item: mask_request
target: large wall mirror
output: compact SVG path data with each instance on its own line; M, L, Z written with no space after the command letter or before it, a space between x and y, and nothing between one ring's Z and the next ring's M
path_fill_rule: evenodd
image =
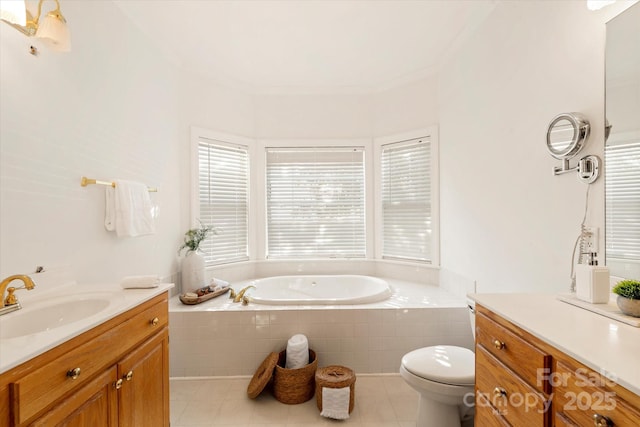
M610 268L612 275L640 280L640 3L637 3L607 23L606 54L606 120L611 127L605 146L606 263Z

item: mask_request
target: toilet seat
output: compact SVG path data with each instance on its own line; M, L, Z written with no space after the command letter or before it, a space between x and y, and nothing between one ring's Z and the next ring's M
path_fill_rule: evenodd
M402 357L402 365L409 373L427 380L438 382L444 384L463 386L470 386L474 385L475 379L475 356L473 352L466 348L455 346L440 345L417 349L406 354Z

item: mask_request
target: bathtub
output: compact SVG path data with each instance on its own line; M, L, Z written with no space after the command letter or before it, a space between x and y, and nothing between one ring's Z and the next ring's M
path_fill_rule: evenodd
M474 344L465 297L456 296L437 286L416 283L390 278L381 279L393 292L391 296L381 301L366 303L325 304L304 302L283 304L251 302L247 305L235 303L226 294L197 305L182 305L177 295L171 298L169 304L170 354L169 361L171 377L252 376L267 354L284 350L290 337L299 333L305 334L321 365L345 365L359 373L397 373L402 356L411 350L430 345L455 345L472 348ZM248 279L233 283L233 288L239 290L258 281L257 289L252 289L246 294L259 296L258 290L279 276L268 279ZM321 278L340 277L322 275Z
M386 280L374 277L358 275L298 275L294 276L278 276L254 280L249 284L256 287L245 292L251 303L275 305L316 305L361 304L377 302L388 299L392 294L392 289Z

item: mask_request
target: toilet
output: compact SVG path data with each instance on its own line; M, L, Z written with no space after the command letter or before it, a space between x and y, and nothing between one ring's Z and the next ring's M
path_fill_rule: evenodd
M460 427L462 422L470 419L473 415L475 371L475 356L473 351L462 347L446 345L438 345L418 349L405 354L402 359L400 370L401 377L414 389L419 393L419 405L416 426L421 427L431 426L446 427ZM475 338L475 301L468 300L468 305L472 331Z

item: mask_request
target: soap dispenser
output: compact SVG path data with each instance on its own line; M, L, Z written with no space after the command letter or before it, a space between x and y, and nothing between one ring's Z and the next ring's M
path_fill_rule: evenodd
M589 254L589 259L587 264L578 264L576 267L576 297L581 300L595 304L608 303L610 296L610 286L609 269L605 266L599 267L596 258L597 254L593 252Z

